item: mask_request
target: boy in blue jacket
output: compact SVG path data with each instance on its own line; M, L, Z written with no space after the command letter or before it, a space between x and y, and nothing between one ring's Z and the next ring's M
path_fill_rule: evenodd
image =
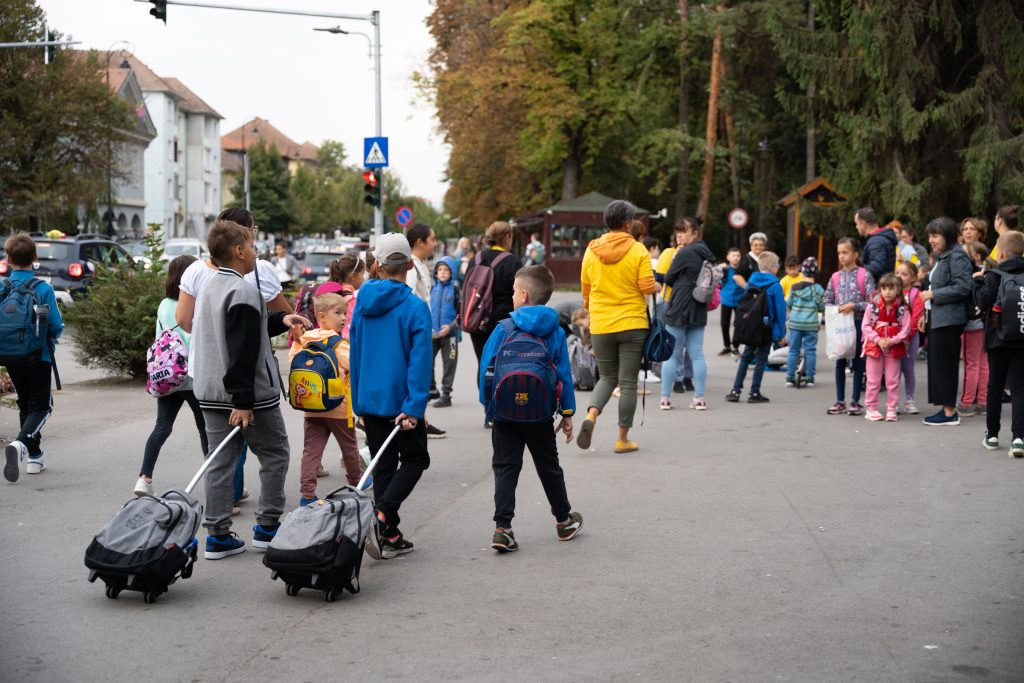
M426 302L416 297L406 282L406 273L413 267L411 250L405 235L389 233L378 237L373 252L380 279L371 280L361 285L350 329L350 369L354 412L363 418L368 448L375 455L397 424L402 429L381 457L373 473L377 523L367 539L367 552L375 559L387 559L413 551L413 545L399 530L399 509L429 465L426 425L423 420L430 385L432 342L430 311Z
M451 392L457 365L459 333L458 318L460 307L460 292L453 275L458 269L454 257L444 257L437 262L434 269L434 283L430 296L430 305L433 341L433 354L430 393L435 396L436 386L433 371L434 362L439 351L442 355L442 365L443 369L441 395L432 405L438 408L451 407Z
M768 315L771 328L771 338L779 347L786 346L786 304L781 285L774 273L779 269L779 258L774 252L764 251L757 258L760 271L752 275L747 285L757 287L766 291L768 299ZM727 402L738 402L740 397L748 366L754 361L754 371L748 403L766 403L770 400L760 392L763 373L773 342L769 342L760 346L745 345L731 392L725 397Z
M4 246L10 272L9 280L12 288L28 283L35 301L32 305L48 306L47 328L40 336L44 337L43 346L37 357L20 364L9 364L7 370L17 393L20 426L17 438L6 446L4 476L10 482L18 481L21 461L27 459L26 474L38 474L45 468L44 455L41 449L41 430L52 411L51 382L54 346L63 329L63 323L52 286L34 277L33 264L37 259L36 243L28 234L18 233L7 239ZM2 341L11 343L18 332L11 331L12 337Z
M522 268L516 273L513 289L513 310L511 317L493 330L482 352L479 377L480 399L493 423L492 438L492 467L495 479L495 528L491 547L502 553L519 550L511 526L515 506L515 491L523 464L524 446L529 449L556 522L556 533L560 541L572 540L582 527L582 515L572 511L567 495L563 471L559 464L555 434L561 431L571 443L573 435L572 416L575 412L575 401L567 342L556 311L546 306L554 287L553 275L545 266L536 265ZM552 375L551 379L555 384L539 392L530 383L528 376ZM517 351L505 341L514 337L526 341ZM541 341L546 352L538 364L537 339ZM533 401L537 394L556 399L549 403ZM517 354L514 363L501 362L499 353L505 357ZM553 429L551 415L555 411L562 417Z

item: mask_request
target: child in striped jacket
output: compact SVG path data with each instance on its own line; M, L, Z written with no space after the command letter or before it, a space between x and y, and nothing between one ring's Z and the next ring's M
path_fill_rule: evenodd
M801 280L792 285L786 301L787 307L789 335L789 347L786 380L786 387L795 386L797 364L802 349L806 358L805 370L806 386L813 387L815 382L816 366L816 351L820 326L819 313L824 312L824 289L814 279L818 272L818 263L816 258L810 256L801 263Z

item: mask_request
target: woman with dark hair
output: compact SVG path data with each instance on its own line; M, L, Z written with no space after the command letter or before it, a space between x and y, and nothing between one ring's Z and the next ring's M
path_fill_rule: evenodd
M967 319L967 302L973 291L972 279L973 267L970 258L958 245L959 230L955 222L944 216L930 222L926 228L930 247L937 256L935 265L929 276L930 287L919 295L925 303L929 342L928 365L928 399L931 404L941 406L940 411L922 420L928 426L958 425L961 419L956 411L961 338Z
M707 370L703 349L704 334L707 323L707 303L698 301L692 296L705 261L714 263L715 257L703 240L703 219L699 217L687 217L679 220L676 226L676 231L679 247L665 276L665 284L674 289L665 314L665 320L669 333L675 337L676 343L672 356L662 366L663 377L674 378L676 369L683 361L683 355L686 351L692 360L694 384L694 394L689 407L699 411L707 410L704 395ZM671 410L671 385L667 381L662 383L661 410Z
M490 320L479 330L470 334L475 353L479 363L483 349L491 333L500 321L510 317L513 307L513 286L516 273L520 266L518 259L508 253L512 246L513 234L510 224L503 221L496 221L489 226L484 237L484 248L477 253L467 270L482 265L493 269L492 312Z
M162 446L170 436L175 419L183 404L187 403L192 411L201 443L201 457L208 452L208 444L203 413L192 389L191 378L178 389L170 393L157 397L157 417L155 426L145 445L144 456L134 494L138 496L153 495L154 491L152 480L153 471ZM183 273L197 258L191 255L181 255L169 262L165 290L165 297L158 307L156 325L156 337L160 336L165 330L173 330L187 349L190 343L190 335L179 328L175 318L175 314L180 291L180 283Z
M581 281L584 305L590 312L593 349L597 359L600 377L592 395L587 417L582 422L577 442L582 449L589 448L596 420L609 400L616 385L620 386L621 394L618 406L618 436L615 446L615 453L638 451L638 445L629 439L628 432L632 425L636 406L637 382L643 347L649 327L646 297L655 291L655 281L648 250L632 236L628 229L637 212L636 207L625 200L614 200L605 208L604 221L610 231L588 245L581 268Z

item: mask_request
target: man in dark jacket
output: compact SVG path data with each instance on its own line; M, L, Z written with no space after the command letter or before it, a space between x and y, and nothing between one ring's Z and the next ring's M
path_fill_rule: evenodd
M877 217L873 209L869 207L865 207L858 210L855 214L854 222L858 232L864 240L861 256L862 264L871 274L877 282L883 274L894 272L896 261L896 247L899 240L895 231L889 228L883 228L878 225Z
M1024 276L1024 234L1016 231L1008 231L999 237L995 248L999 262L997 270L988 270L975 276L974 300L977 306L987 317L985 340L989 363L988 400L986 431L983 444L986 449L993 450L999 448L998 435L1000 430L1003 389L1008 379L1012 402L1011 422L1012 438L1009 454L1013 457L1024 458L1024 342L1007 340L1002 337L1000 330L1004 316L1018 317L1023 303L1019 301L997 301L1004 273ZM994 308L998 302L1000 311Z

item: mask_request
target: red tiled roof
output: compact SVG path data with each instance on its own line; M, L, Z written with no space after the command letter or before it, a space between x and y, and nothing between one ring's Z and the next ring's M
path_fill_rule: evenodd
M317 147L311 143L307 142L300 145L277 129L267 120L257 117L221 137L221 150L239 152L252 146L263 140L267 146L273 145L284 158L291 160L315 161L317 157Z
M299 158L302 160L316 162L318 159L318 147L306 140L299 148Z
M204 114L221 119L225 118L182 83L179 79L172 77L165 77L162 80L171 87L174 93L181 97L178 107L187 112Z

